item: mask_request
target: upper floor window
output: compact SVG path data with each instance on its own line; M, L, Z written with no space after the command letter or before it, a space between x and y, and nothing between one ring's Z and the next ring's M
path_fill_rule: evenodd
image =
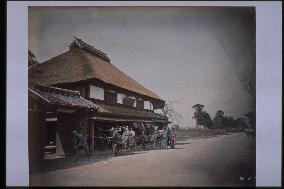
M93 85L90 85L90 98L98 99L100 100L104 100L104 89Z
M123 104L127 106L136 107L136 99L133 97L127 96L129 97L124 98L123 103Z
M137 102L136 98L134 98L135 102L134 100L134 107L137 107Z
M150 101L150 110L154 110L153 105L152 101L151 103Z
M143 99L137 99L136 101L136 105L139 110L143 110L144 108L144 103Z
M148 101L144 101L144 109L150 110L151 108L151 103Z
M109 90L105 90L105 102L109 104L113 104L117 103L117 93L114 91Z
M122 104L123 104L123 100L127 97L126 95L121 93L117 93L117 103Z

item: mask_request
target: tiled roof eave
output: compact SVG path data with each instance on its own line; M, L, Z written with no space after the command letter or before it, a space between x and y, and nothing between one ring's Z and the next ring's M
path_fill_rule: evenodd
M109 112L100 112L100 111L96 114L103 116L110 117L108 116L113 117L118 117L127 118L142 119L157 120L165 120L166 122L167 118L163 117L163 118L148 116L138 116L127 114L129 115L125 114L120 114Z
M92 102L80 96L79 93L69 90L58 88L47 86L42 86L38 85L34 87L36 88L29 88L29 92L45 102L48 106L52 106L53 108L58 107L70 109L81 109L98 110L98 106L97 106Z
M98 107L83 106L79 105L75 105L65 104L56 103L52 102L54 103L50 103L50 105L61 107L69 108L74 109L87 109L94 110L98 110Z
M92 117L91 118L91 119L101 121L119 122L136 122L153 123L157 122L164 123L168 123L168 121L166 120L159 120L155 119L153 120L149 120L141 118L121 118L107 117L103 117L96 115Z

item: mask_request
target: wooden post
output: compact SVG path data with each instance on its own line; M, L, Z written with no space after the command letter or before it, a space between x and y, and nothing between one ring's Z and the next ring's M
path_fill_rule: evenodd
M89 133L90 138L89 142L90 141L89 147L90 147L89 151L90 149L90 154L94 154L94 121L92 120L90 120L90 126L89 124L90 131L90 135Z

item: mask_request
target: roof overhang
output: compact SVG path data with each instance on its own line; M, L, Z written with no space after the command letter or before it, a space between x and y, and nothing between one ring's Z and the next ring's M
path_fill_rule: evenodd
M44 95L46 94L41 91L37 91L31 88L28 89L29 93L29 98L31 97L32 99L37 101L43 107L48 111L62 113L68 113L87 112L91 114L98 112L98 108L94 103L83 98L79 95L75 97L78 102L79 99L81 103L73 104L69 102L68 101L69 96L67 95L58 102L53 98L57 98L59 95L54 93L51 94L46 96ZM42 87L50 88L55 91L67 91L66 89L55 88L53 87L48 86L44 86ZM89 105L84 104L86 101ZM74 91L68 91L70 92L75 93ZM89 106L91 103L92 107Z
M156 122L163 123L168 123L168 121L166 120L161 120L155 119L155 120L139 119L123 118L108 117L96 116L92 116L91 119L99 121L114 122L136 122L153 123L158 123Z

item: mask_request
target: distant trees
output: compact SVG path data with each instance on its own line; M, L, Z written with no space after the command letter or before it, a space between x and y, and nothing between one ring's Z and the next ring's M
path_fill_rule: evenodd
M202 115L202 119L203 121L202 125L206 127L207 128L212 128L213 123L209 113L208 113L205 111L203 111L201 115Z
M30 68L35 66L39 63L38 62L35 55L34 54L34 53L29 50L28 51L28 68Z
M246 122L247 119L249 123L251 126L255 125L255 119L253 111L246 114L245 113L245 117L240 117L236 119L234 117L230 116L226 116L222 110L218 110L216 113L214 118L213 119L213 128L220 129L236 129L240 131L242 131L245 129L249 128L249 127Z
M213 117L213 122L214 128L223 129L231 129L236 128L234 129L238 128L239 124L239 122L240 120L235 119L231 116L226 116L224 112L222 110L218 110L216 113L214 119Z
M233 116L229 116L225 115L224 111L220 109L216 112L214 117L212 121L210 114L205 111L204 109L204 105L200 104L196 104L192 107L194 110L194 116L191 118L194 119L196 123L196 131L202 128L205 129L211 129L226 130L237 131L241 132L248 128L252 128L255 132L255 113L252 111L246 114L245 113L245 117L234 118Z
M216 113L214 119L213 117L213 122L214 128L224 128L225 126L225 121L224 112L222 110L218 110Z
M246 114L245 115L248 120L250 126L255 132L256 126L256 120L255 113L256 112L252 111Z
M246 123L245 118L241 117L242 118L237 118L237 120L236 120L238 124L238 128L241 130L243 130L249 127L248 126Z
M236 119L235 119L231 116L225 116L224 123L224 124L226 127L227 128L232 129L236 129L238 127L238 123Z
M199 128L200 126L204 126L206 128L212 128L212 121L210 115L210 114L205 111L204 110L204 105L199 104L195 104L192 108L195 110L194 115L192 119L195 119L196 123L196 127Z

